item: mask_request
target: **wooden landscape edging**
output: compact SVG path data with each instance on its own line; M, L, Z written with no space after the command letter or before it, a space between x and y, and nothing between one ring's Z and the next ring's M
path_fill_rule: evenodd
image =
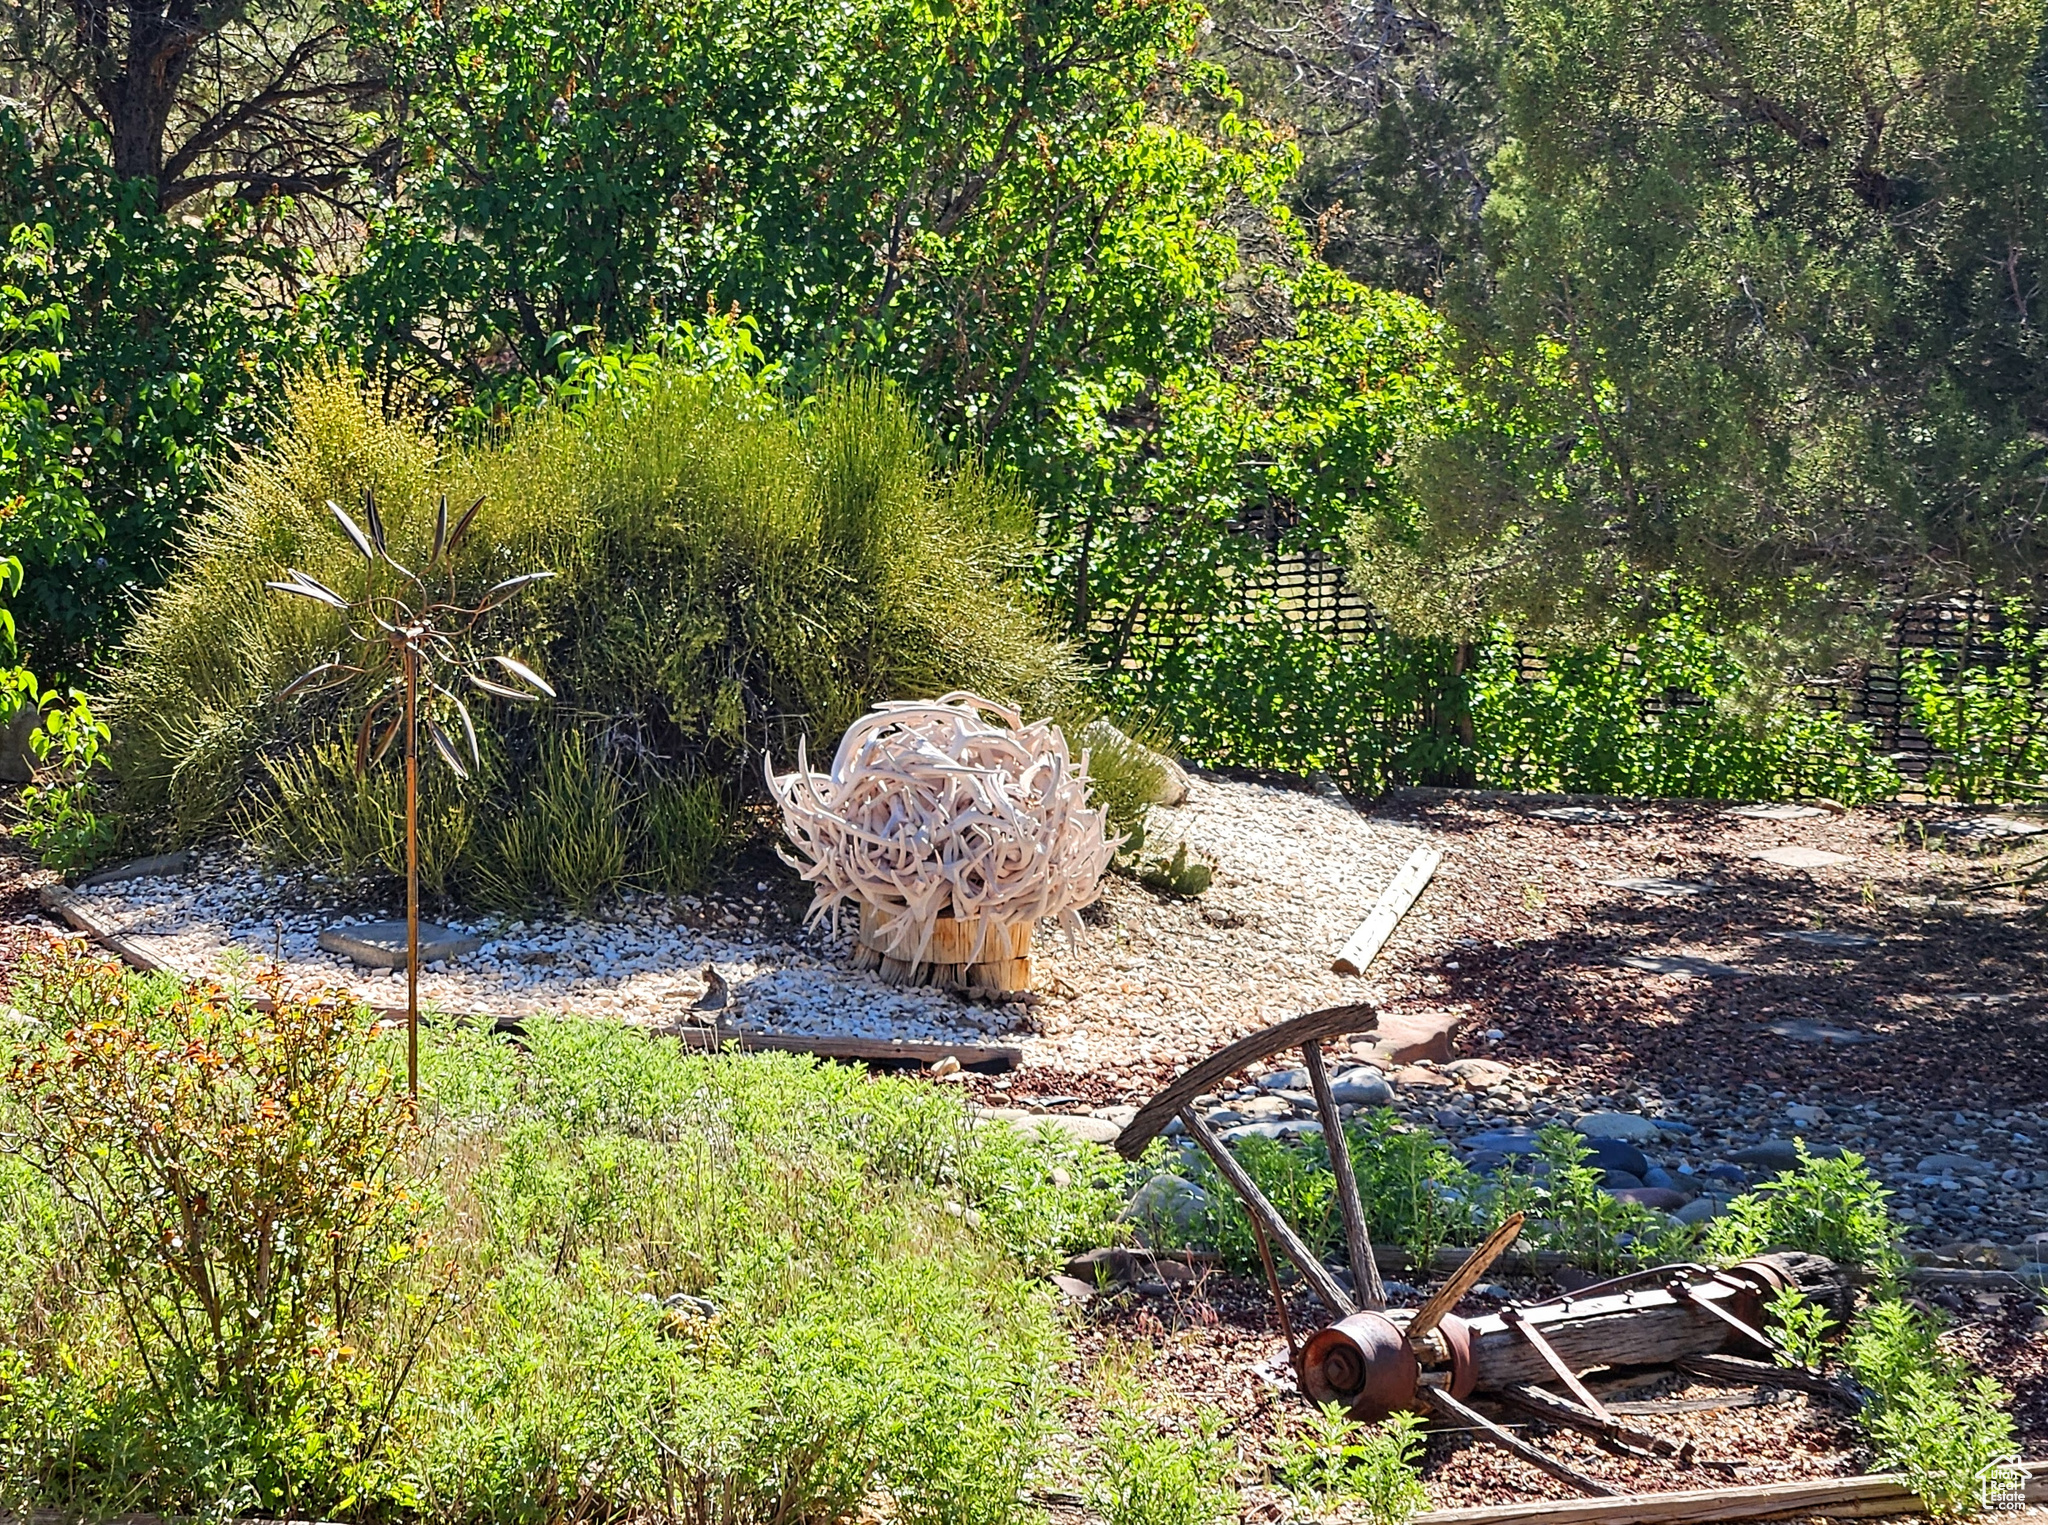
M1899 1474L1872 1474L1851 1477L1775 1483L1752 1486L1472 1507L1424 1512L1414 1517L1411 1525L1609 1525L1664 1525L1806 1516L1849 1518L1924 1513L1924 1506ZM2048 1501L2048 1463L2029 1463L2019 1466L2028 1505Z
M868 1063L897 1063L927 1067L950 1057L963 1068L1007 1072L1022 1066L1022 1049L1006 1045L928 1043L852 1037L820 1037L761 1033L730 1027L720 1018L714 1024L669 1029L649 1028L710 1052L732 1045L748 1052L796 1052L826 1059ZM151 955L97 918L76 893L60 883L51 883L37 891L42 906L76 930L86 934L134 968L145 973L165 972L188 979L185 972ZM485 1012L456 1014L463 1019L491 1022L499 1031L516 1034L521 1030L519 1017ZM406 1009L363 1002L364 1007L382 1018L404 1021ZM269 1009L271 1002L259 997L253 1003L259 1011Z

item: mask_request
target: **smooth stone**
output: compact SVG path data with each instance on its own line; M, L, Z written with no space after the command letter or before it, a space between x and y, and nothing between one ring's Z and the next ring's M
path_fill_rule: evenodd
M404 921L386 921L328 928L318 933L317 944L324 950L348 957L359 966L399 970L406 966L408 949L408 929ZM481 937L455 933L446 928L422 922L419 927L419 952L421 964L457 958L476 951L482 944Z
M1572 825L1623 824L1631 822L1634 818L1629 813L1609 808L1583 805L1568 805L1537 810L1531 813L1536 817Z
M1852 861L1847 855L1796 845L1789 845L1750 853L1752 860L1795 869L1808 869L1832 867L1847 864Z
M1534 1155L1538 1149L1538 1136L1534 1131L1509 1129L1483 1132L1465 1141L1473 1150L1495 1152L1506 1155Z
M1919 1174L1940 1176L1945 1174L1968 1175L1984 1175L1986 1170L1986 1162L1978 1157L1956 1153L1935 1153L1920 1159L1915 1168Z
M1793 1170L1798 1166L1797 1150L1792 1140L1773 1138L1732 1152L1731 1157L1736 1163L1773 1172ZM1825 1144L1816 1145L1809 1142L1808 1153L1817 1158L1835 1158L1841 1154L1840 1146Z
M1659 1118L1653 1120L1660 1131L1688 1137L1696 1135L1698 1130L1695 1126L1677 1119Z
M1700 1173L1703 1178L1724 1181L1737 1186L1747 1185L1747 1175L1739 1166L1725 1162L1717 1162L1704 1168Z
M1605 1138L1586 1139L1588 1162L1603 1170L1617 1171L1643 1178L1652 1165L1642 1150L1625 1140Z
M147 877L171 877L189 873L196 864L196 856L189 848L147 857L99 870L78 882L82 889Z
M1689 1226L1695 1226L1707 1222L1721 1212L1729 1199L1713 1195L1702 1195L1674 1210L1672 1215L1679 1223Z
M1708 979L1736 977L1746 972L1738 968L1706 959L1685 955L1627 955L1617 961L1619 966L1640 971L1664 974L1676 974Z
M1657 878L1626 877L1598 881L1602 886L1630 890L1657 898L1688 897L1713 893L1714 886L1708 883Z
M1012 1126L1035 1132L1042 1137L1054 1132L1063 1133L1079 1141L1104 1145L1112 1143L1122 1131L1119 1125L1108 1119L1078 1114L1050 1113L1035 1115L1027 1121L1022 1121Z
M1621 1201L1628 1202L1662 1212L1674 1212L1687 1204L1687 1200L1683 1194L1674 1190L1644 1186L1610 1191L1610 1195Z
M1637 1144L1654 1140L1660 1132L1653 1121L1638 1114L1615 1111L1590 1113L1579 1118L1574 1126L1579 1133L1588 1138L1620 1140Z
M1640 1189L1647 1183L1634 1173L1620 1170L1602 1170L1602 1188L1612 1193L1624 1189Z
M1804 1019L1767 1023L1763 1031L1794 1042L1841 1046L1845 1046L1879 1041L1879 1035Z
M1789 803L1772 804L1752 804L1733 807L1720 812L1723 817L1729 818L1774 821L1791 821L1821 816L1828 813L1816 807Z
M1391 1103L1394 1095L1392 1086L1380 1072L1369 1067L1354 1067L1337 1074L1332 1081L1332 1096L1340 1105L1383 1106Z
M1824 1108L1802 1104L1793 1104L1785 1108L1786 1116L1794 1122L1806 1125L1813 1125L1826 1121L1828 1116Z
M1209 1195L1196 1185L1163 1170L1153 1175L1134 1193L1120 1216L1123 1220L1150 1225L1170 1224L1184 1233L1191 1229L1205 1214L1209 1204Z
M1307 1071L1302 1068L1293 1068L1272 1073L1257 1083L1262 1089L1269 1092L1290 1091L1308 1091L1310 1083Z

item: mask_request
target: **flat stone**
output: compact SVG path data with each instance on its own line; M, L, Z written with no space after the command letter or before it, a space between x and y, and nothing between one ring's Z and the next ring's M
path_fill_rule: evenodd
M360 966L402 970L407 963L408 941L407 924L401 920L330 927L319 932L316 943L324 950L347 957ZM481 937L453 932L446 928L423 922L419 925L419 954L422 965L461 957L474 952L483 945Z
M1852 861L1847 855L1796 845L1789 845L1755 852L1750 855L1753 860L1794 869L1810 869L1840 866Z
M1042 1137L1054 1133L1063 1133L1078 1141L1106 1145L1112 1143L1123 1130L1112 1120L1085 1115L1064 1113L1035 1114L1035 1116L1012 1125L1022 1131L1034 1131Z
M147 877L171 877L189 873L196 864L196 856L189 848L172 852L146 857L97 871L79 882L82 889Z
M1852 1045L1879 1041L1879 1035L1804 1019L1779 1021L1766 1024L1764 1031L1793 1042L1833 1045Z
M1655 1140L1660 1132L1652 1120L1637 1114L1613 1111L1586 1114L1573 1125L1580 1134L1590 1139L1608 1139L1638 1144Z
M1308 1091L1310 1083L1306 1070L1301 1067L1273 1072L1258 1082L1261 1088L1270 1092L1289 1091Z
M1537 810L1531 813L1537 817L1572 825L1625 824L1635 819L1629 813L1615 809L1584 805L1568 805Z
M1956 1153L1938 1153L1921 1158L1915 1168L1918 1173L1924 1175L1983 1175L1986 1170L1986 1162L1978 1157Z
M1736 967L1689 955L1626 955L1617 961L1621 967L1662 974L1673 974L1705 979L1727 978L1741 975L1746 972Z
M1871 945L1877 940L1872 936L1865 934L1816 929L1771 933L1773 937L1796 941L1812 946L1844 951L1860 949Z
M1665 1188L1644 1186L1632 1188L1623 1188L1607 1193L1619 1200L1663 1212L1674 1212L1687 1204L1687 1198L1680 1192Z
M1401 1086L1428 1089L1447 1089L1456 1084L1450 1077L1434 1069L1411 1065L1394 1070L1388 1079Z
M1310 1119L1297 1119L1284 1121L1248 1122L1218 1132L1219 1139L1226 1144L1231 1144L1253 1137L1276 1139L1320 1136L1323 1131L1321 1123Z
M1713 893L1714 886L1710 883L1656 878L1625 877L1598 881L1602 886L1628 890L1657 898L1689 897Z
M2008 840L2026 839L2048 831L2048 824L2007 816L1976 816L1928 823L1927 831L1965 841Z
M1786 1116L1795 1123L1810 1126L1826 1121L1828 1115L1823 1108L1802 1104L1795 1104L1785 1107Z
M1505 1082L1512 1074L1511 1066L1498 1061L1473 1058L1453 1061L1442 1066L1443 1073L1474 1089L1492 1090Z
M1387 1067L1413 1064L1421 1060L1444 1062L1451 1059L1453 1041L1464 1019L1461 1013L1438 1011L1382 1014L1369 1050L1376 1062Z
M1604 1170L1602 1174L1601 1186L1611 1194L1624 1190L1640 1189L1646 1184L1642 1178L1630 1172L1617 1170Z
M1732 807L1721 812L1722 817L1783 822L1817 817L1828 813L1816 807L1789 803L1751 804Z

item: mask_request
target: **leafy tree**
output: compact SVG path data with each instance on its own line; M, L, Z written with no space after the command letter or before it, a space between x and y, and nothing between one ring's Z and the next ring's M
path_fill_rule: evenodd
M0 55L24 84L41 125L58 137L86 129L104 136L115 178L147 180L158 208L167 210L194 197L225 195L254 200L280 196L336 198L348 191L364 168L388 156L388 145L360 137L360 111L382 88L382 69L375 59L349 50L324 0L267 0L251 5L218 4L210 0L2 0L6 21Z
M1289 204L1314 232L1317 254L1354 278L1429 298L1479 256L1482 224L1503 128L1499 76L1512 44L1501 0L1444 0L1426 5L1370 0L1333 5L1306 0L1221 0L1212 47L1262 114L1293 127L1303 155L1302 169L1288 191Z
M354 15L359 39L389 54L408 163L407 198L384 209L364 268L343 285L344 330L373 362L403 366L430 391L512 396L553 372L565 341L638 339L666 314L734 303L760 325L764 347L813 368L829 361L873 366L912 386L949 436L985 444L1048 404L1057 375L1118 365L1162 371L1207 346L1236 248L1224 211L1270 200L1290 161L1275 143L1230 115L1214 72L1187 64L1199 12L1185 0L950 4L895 0L790 9L748 0L524 0L498 7L425 0L367 0Z
M1675 572L1722 611L1825 626L1853 618L1856 599L1909 581L1920 591L1980 578L2024 588L2040 571L2048 360L2039 319L2048 163L2033 82L2044 17L2033 0L1958 7L1932 0L1875 8L1840 1L1512 0L1504 147L1487 207L1488 276L1453 303L1465 400L1411 452L1417 503L1377 517L1362 536L1362 581L1412 626L1472 630L1503 611L1525 629L1606 629L1620 616L1657 616L1656 576Z
M295 257L266 247L251 209L223 207L204 219L165 218L147 180L119 180L90 141L73 136L39 154L18 114L0 109L0 227L12 230L0 296L0 328L7 340L0 376L0 554L18 557L27 575L15 605L25 652L46 679L78 671L128 615L132 595L161 578L173 540L206 488L207 464L221 449L257 439L270 380L290 358L299 337Z

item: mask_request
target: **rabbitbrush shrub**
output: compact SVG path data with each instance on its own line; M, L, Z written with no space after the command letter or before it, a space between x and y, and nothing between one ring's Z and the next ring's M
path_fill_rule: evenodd
M141 613L110 683L115 769L132 835L179 843L237 821L274 860L391 868L398 848L386 789L354 781L345 752L366 695L348 691L280 705L277 690L344 643L341 613L265 592L263 582L296 566L353 596L366 572L325 506L375 495L399 560L423 565L437 500L484 505L453 561L458 594L474 595L503 577L544 567L559 574L492 621L481 637L547 673L560 701L534 709L469 695L488 763L472 784L428 786L431 880L437 889L513 906L548 895L586 906L623 882L681 888L700 877L758 778L762 748L791 760L799 735L824 756L843 727L878 699L969 687L1044 714L1070 705L1078 671L1020 590L1031 520L1024 503L969 461L943 466L905 404L883 383L840 381L795 410L732 369L708 373L653 361L614 384L520 416L496 439L469 449L446 449L409 421L382 416L352 374L326 370L301 377L270 446L232 465L166 587Z
M399 1046L345 1007L288 1001L276 1016L74 958L39 963L10 993L23 1021L0 1037L0 1435L0 1514L37 1509L529 1525L569 1518L744 1525L850 1519L882 1495L905 1525L996 1525L1028 1516L1018 1492L1041 1455L1065 1346L1047 1289L1025 1269L1102 1240L1118 1201L1081 1149L969 1123L958 1096L791 1056L703 1055L615 1024L535 1019L516 1048L484 1027L437 1026L422 1034L422 1100L415 1118L388 1075ZM169 1125L153 1140L142 1119L153 1105Z

